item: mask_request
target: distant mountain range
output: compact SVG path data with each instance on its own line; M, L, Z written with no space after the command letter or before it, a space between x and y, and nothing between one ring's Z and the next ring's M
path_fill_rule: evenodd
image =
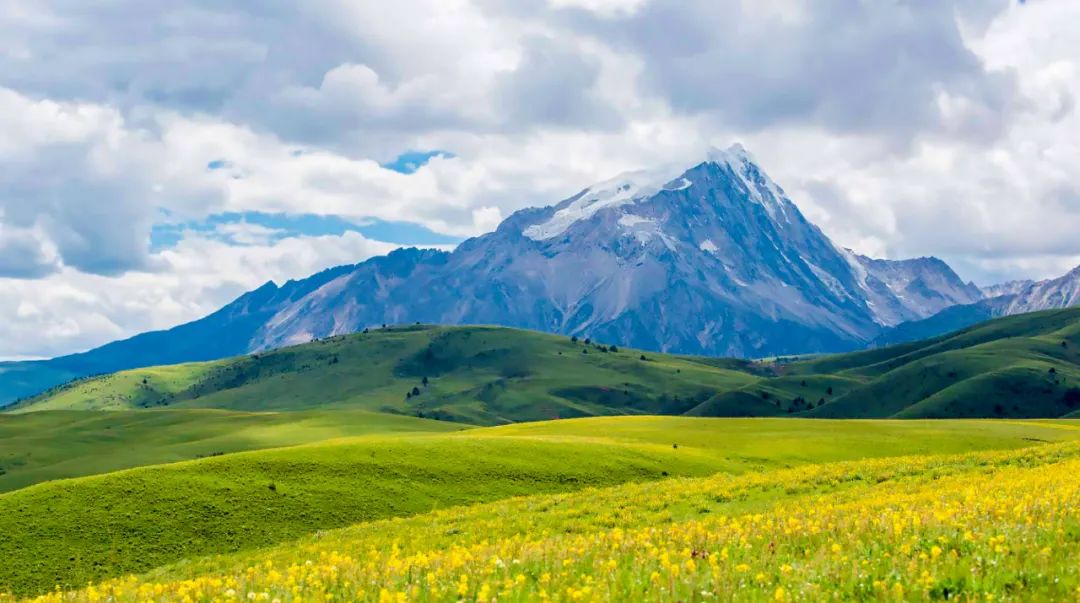
M42 362L0 364L0 405L76 377L158 364L215 359L357 331L369 326L417 322L441 324L495 324L573 335L650 350L721 356L754 357L854 350L960 324L976 316L991 316L1076 303L1076 275L1071 290L1046 283L1014 283L992 291L999 296L987 299L977 286L963 282L949 266L934 257L897 261L866 258L838 246L806 218L740 145L713 151L693 166L630 173L588 188L554 206L517 211L491 233L464 242L453 251L403 249L356 265L339 267L280 287L270 282L207 317L166 331L144 334L82 354Z
M1038 281L1015 281L983 289L986 297L978 302L950 307L928 318L903 323L882 332L872 344L877 347L918 340L958 330L994 318L1043 310L1066 308L1080 305L1080 266L1060 278Z

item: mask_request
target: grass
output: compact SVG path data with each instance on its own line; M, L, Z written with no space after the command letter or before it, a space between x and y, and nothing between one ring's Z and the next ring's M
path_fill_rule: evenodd
M661 417L619 417L525 424L434 435L368 436L295 447L241 453L42 484L0 495L0 589L23 594L42 592L58 584L69 587L209 554L251 550L359 522L408 516L457 505L634 482L650 482L673 476L735 475L848 458L1027 446L1042 442L1080 438L1080 430L1070 423L965 421L961 422L882 422L878 428L864 422L773 419L734 420Z
M777 375L717 394L689 413L701 416L774 416L787 415L829 418L1008 418L1061 417L1080 411L1080 307L1001 318L933 339L862 352L824 356L773 365Z
M487 425L590 416L650 414L710 416L804 416L834 418L1004 418L1061 417L1080 411L1080 307L1007 317L929 340L858 353L756 362L643 353L534 332L496 327L396 327L222 361L140 369L79 381L20 403L13 412L49 409L217 408L250 411L265 410L360 409Z
M709 363L682 357L643 353L576 341L564 337L497 327L432 327L418 326L380 330L221 361L139 369L75 382L19 404L13 412L66 409L217 408L239 410L361 409L490 425L517 421L617 414L680 414L715 393L758 380L758 376L735 367L749 366L744 362Z
M104 473L143 465L168 463L241 451L301 444L336 438L376 433L437 432L464 429L465 425L410 417L359 411L313 411L289 413L254 413L196 409L112 412L80 411L55 411L18 414L0 414L0 493L45 481Z
M1080 504L1080 444L1073 442L1002 452L866 460L732 476L669 480L658 484L620 486L552 496L531 496L461 509L441 510L407 519L365 523L255 552L197 559L77 591L49 594L41 601L231 600L311 600L418 601L633 600L690 601L719 600L1072 600L1080 596L1080 516L1075 511Z

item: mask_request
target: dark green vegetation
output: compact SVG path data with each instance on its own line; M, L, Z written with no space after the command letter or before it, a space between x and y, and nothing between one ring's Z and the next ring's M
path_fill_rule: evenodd
M868 351L792 361L744 361L653 354L521 330L492 327L400 327L332 339L266 353L213 362L138 369L77 382L21 403L14 411L60 409L217 408L244 410L279 410L352 408L487 425L513 422L617 414L649 414L713 416L801 416L842 418L1061 417L1080 410L1080 308L1021 315L994 320L943 337Z
M736 473L840 459L1017 447L1080 437L1080 429L1068 423L963 421L937 422L908 421L880 422L749 419L743 420L666 417L617 417L516 425L436 435L367 436L304 446L224 455L194 461L132 469L98 476L49 482L0 495L0 590L30 593L148 569L205 554L248 550L367 520L416 514L447 506L525 495L569 491L587 487L657 479L670 475L707 475L718 471Z
M252 413L197 409L133 412L57 411L17 414L0 414L0 493L44 481L102 473L144 465L182 461L248 450L309 443L335 438L376 433L451 431L468 427L459 424L363 411L272 413Z
M207 363L195 363L134 370L83 380L23 402L13 410L184 408L218 408L238 410L360 409L479 424L616 414L680 414L719 392L757 381L750 362L687 358L643 353L546 334L496 327L412 327L393 328L331 339L260 354Z
M937 338L862 352L834 355L777 365L779 376L719 394L693 410L689 414L721 416L758 415L786 415L841 418L869 418L1062 417L1080 410L1080 307L1005 317Z
M918 417L1061 417L1080 410L1080 308L1021 315L994 320L942 337L880 349L801 360L752 362L655 354L521 330L492 327L401 327L342 337L230 360L139 369L76 382L19 404L14 411L58 409L218 408L244 410L279 410L352 408L487 425L596 415L651 414L713 416L801 416L847 418Z

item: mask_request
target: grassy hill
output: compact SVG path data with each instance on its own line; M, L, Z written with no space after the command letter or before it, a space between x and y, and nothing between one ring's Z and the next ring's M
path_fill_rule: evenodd
M780 376L764 379L728 392L721 392L689 412L705 416L760 415L861 418L1061 417L1080 410L1080 307L1001 318L937 338L856 353L826 356L776 365Z
M324 530L382 518L406 516L455 505L682 476L749 473L840 459L1030 446L1042 442L1080 438L1080 430L1068 423L967 421L963 422L892 421L868 426L866 422L759 419L738 420L665 417L615 417L529 424L428 435L365 436L296 447L246 452L35 485L0 495L0 591L42 592L57 584L72 586L208 554L250 550Z
M1075 562L1080 553L1080 517L1073 511L1080 502L1080 445L1072 443L1005 452L860 461L734 476L668 480L659 484L628 485L553 496L532 496L462 509L442 510L407 519L366 523L247 554L209 557L162 568L140 578L119 580L70 593L53 593L45 601L141 601L150 597L180 600L436 600L707 600L713 598L748 600L1073 600L1080 591L1080 573Z
M711 361L650 353L619 349L535 332L493 327L436 327L416 326L384 329L221 361L138 369L76 382L15 405L13 411L73 409L216 408L237 410L360 409L485 424L612 414L680 414L716 393L756 381L753 363L730 360Z
M56 411L19 414L0 414L0 493L44 481L90 475L139 466L189 460L241 451L310 443L329 439L378 433L438 432L459 430L468 427L460 424L363 411L311 411L288 413L255 413L200 409L110 412L84 411Z
M222 361L147 368L79 381L18 404L12 412L55 409L217 408L252 411L350 408L487 425L573 417L630 414L721 416L798 416L848 418L1014 417L1061 417L1080 410L1080 307L996 319L946 336L874 350L791 361L780 359L758 362L652 354L534 332L494 327L395 327Z

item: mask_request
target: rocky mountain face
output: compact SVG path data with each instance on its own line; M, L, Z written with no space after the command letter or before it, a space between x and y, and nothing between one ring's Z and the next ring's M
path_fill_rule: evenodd
M1004 314L1009 315L1048 309L1056 309L1080 305L1080 265L1061 277L1035 282L1026 281L1012 293L1005 296L1004 305Z
M873 345L880 346L906 342L940 335L967 327L989 319L1035 311L1066 308L1080 305L1080 265L1061 277L1039 281L1016 281L984 288L985 298L977 302L949 307L934 315L924 319L907 322L885 330L875 340Z
M834 245L796 206L740 146L713 151L692 167L635 172L594 185L554 206L522 210L509 217L493 232L464 242L452 252L405 249L353 266L340 267L282 287L268 284L202 320L159 333L144 334L79 356L80 370L92 372L222 356L277 347L384 324L420 322L451 324L494 324L591 337L600 341L667 352L749 357L849 350L865 346L886 328L933 315L946 308L978 301L983 294L934 257L897 261L869 259Z
M837 247L807 219L740 146L710 152L704 161L688 169L630 173L593 186L552 207L517 211L492 233L467 241L450 254L404 250L362 265L277 313L252 340L253 349L268 348L385 323L410 322L498 324L585 336L646 349L732 356L754 356L854 349L872 339L883 327L928 316L950 305L969 303L980 298L978 289L961 281L944 263L932 258L895 262L865 258Z

